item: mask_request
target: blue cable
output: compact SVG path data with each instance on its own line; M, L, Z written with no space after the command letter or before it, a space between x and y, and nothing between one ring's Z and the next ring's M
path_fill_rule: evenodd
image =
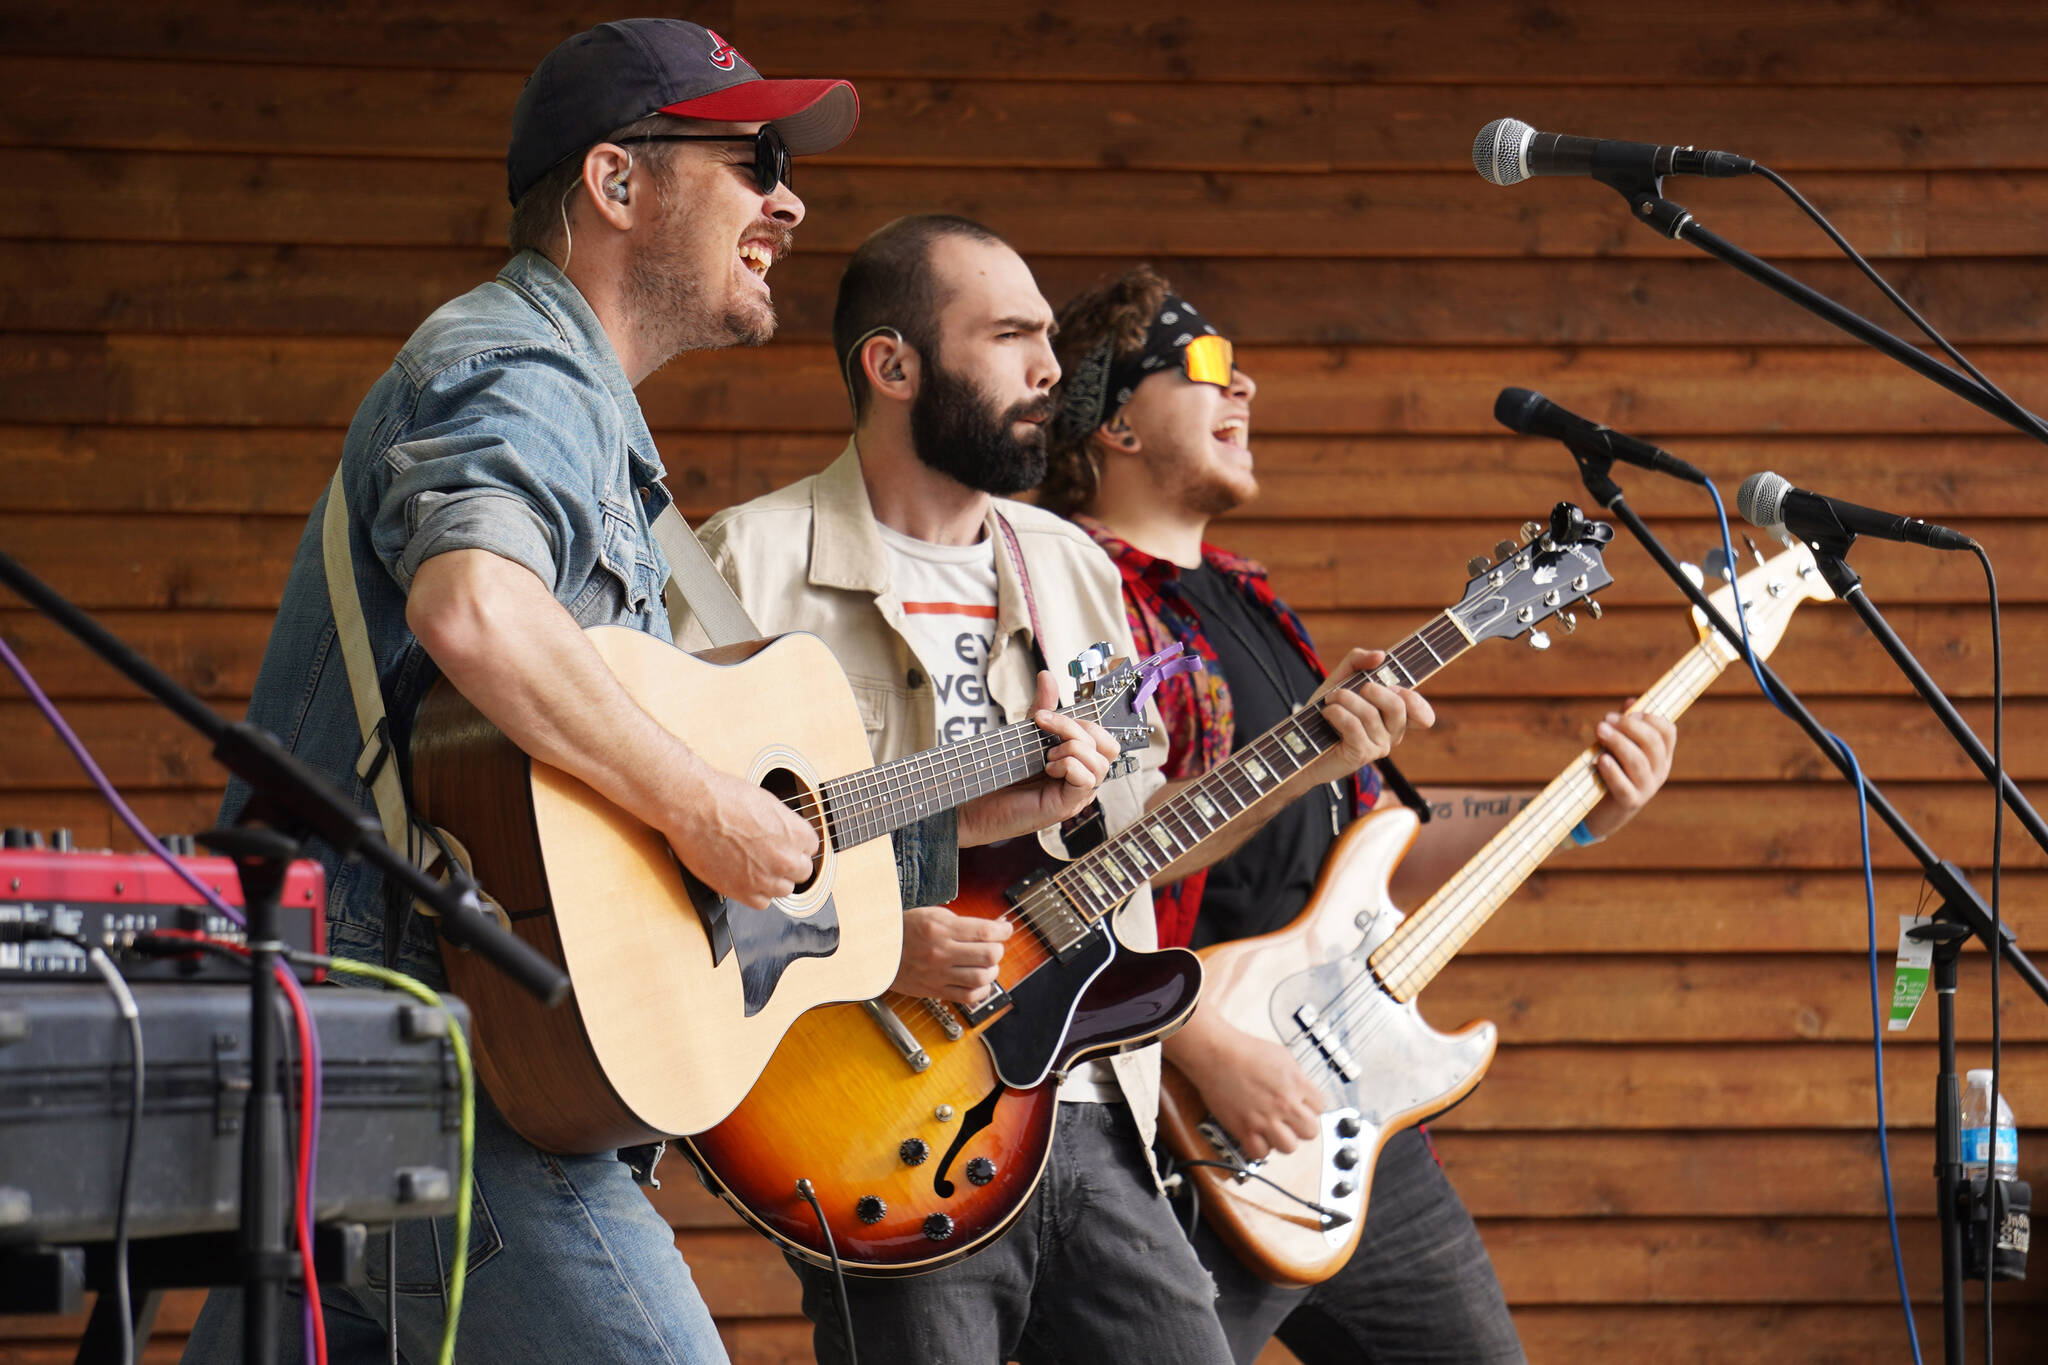
M1874 875L1870 845L1869 812L1864 775L1852 747L1831 731L1824 731L1848 758L1858 800L1859 826L1867 920L1867 945L1879 1155L1892 1253L1899 1294L1915 1365L1922 1365L1922 1356L1903 1263L1889 1159L1883 1056L1883 1019L1880 1003ZM1765 697L1782 713L1791 715L1765 678L1751 645L1740 591L1734 591L1733 596L1743 656ZM1704 484L1715 505L1721 540L1731 583L1739 576L1723 499L1710 477Z

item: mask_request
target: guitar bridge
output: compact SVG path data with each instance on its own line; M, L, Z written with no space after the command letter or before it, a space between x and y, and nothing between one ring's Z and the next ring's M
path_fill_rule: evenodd
M1240 1183L1248 1182L1264 1162L1248 1160L1232 1135L1212 1116L1205 1116L1198 1125L1198 1132L1225 1162L1234 1168L1233 1179Z

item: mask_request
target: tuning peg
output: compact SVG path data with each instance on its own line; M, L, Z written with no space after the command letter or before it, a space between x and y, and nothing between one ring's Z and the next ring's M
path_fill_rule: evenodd
M1505 559L1513 555L1519 548L1518 543L1508 540L1500 540L1494 547L1494 555L1496 559Z
M1541 630L1532 630L1528 637L1528 643L1531 648L1539 651L1546 650L1551 646L1551 641L1547 633Z
M1577 619L1573 613L1567 611L1558 613L1558 620L1567 635L1575 633L1577 626Z
M1068 671L1077 683L1091 683L1102 675L1112 647L1108 642L1096 642L1079 653L1068 665Z
M1600 620L1604 614L1604 608L1595 599L1587 598L1584 604L1591 618L1596 621Z
M1742 539L1759 565L1763 565L1766 561L1753 539L1745 532Z
M1468 562L1466 567L1469 577L1476 577L1484 573L1491 567L1492 562L1487 556L1473 556Z
M1695 587L1704 587L1704 575L1698 565L1688 562L1681 562L1679 566L1681 571Z
M1732 562L1726 551L1717 545L1705 556L1704 571L1707 575L1721 578L1726 581L1733 582L1738 565Z
M1520 528L1521 537L1526 542L1536 540L1546 529L1544 525L1533 520L1523 522Z

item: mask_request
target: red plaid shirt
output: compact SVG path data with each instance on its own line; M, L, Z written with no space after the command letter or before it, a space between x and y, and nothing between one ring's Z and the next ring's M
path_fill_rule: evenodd
M1123 578L1126 607L1136 646L1145 655L1179 641L1213 667L1169 678L1155 692L1171 748L1162 774L1170 781L1196 777L1228 759L1233 742L1234 712L1227 683L1213 666L1217 657L1207 639L1195 605L1179 588L1180 567L1129 545L1091 517L1077 514L1072 518L1111 556ZM1272 590L1264 566L1204 542L1200 548L1205 562L1275 620L1298 652L1318 675L1327 675L1299 618ZM1206 868L1167 888L1155 888L1153 899L1161 947L1189 944L1206 882ZM1350 782L1354 817L1375 805L1381 789L1376 771L1368 765Z

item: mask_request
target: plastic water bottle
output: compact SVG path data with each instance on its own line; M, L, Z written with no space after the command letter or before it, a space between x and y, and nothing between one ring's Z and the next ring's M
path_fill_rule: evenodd
M1988 1069L1973 1069L1967 1072L1966 1086L1961 1103L1961 1150L1965 1181L1982 1177L1989 1166L1992 1178L2012 1181L2017 1175L2017 1137L2013 1113L2001 1093L1995 1100L1995 1137L1993 1131L1992 1072Z

